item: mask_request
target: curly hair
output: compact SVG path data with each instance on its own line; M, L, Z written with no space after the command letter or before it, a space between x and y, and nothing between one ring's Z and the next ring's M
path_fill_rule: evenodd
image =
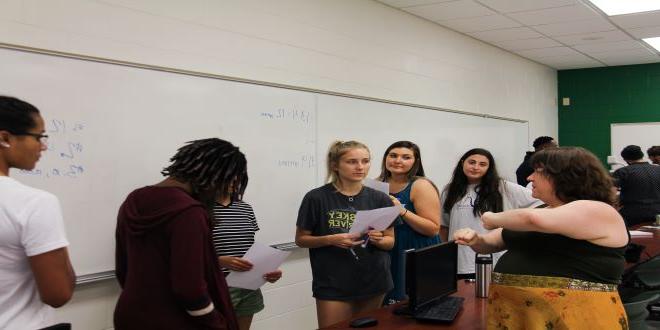
M552 182L557 198L563 202L567 203L578 200L592 200L604 202L613 205L613 180L596 156L584 148L578 147L558 147L544 149L534 154L530 160L533 168L542 172Z
M220 194L226 194L231 185L232 190L229 194L232 201L242 200L248 181L247 168L247 161L245 155L235 146L229 142L218 138L211 138L187 142L170 160L172 164L161 171L164 176L170 176L176 179L190 184L194 195L198 195L202 192L214 191Z

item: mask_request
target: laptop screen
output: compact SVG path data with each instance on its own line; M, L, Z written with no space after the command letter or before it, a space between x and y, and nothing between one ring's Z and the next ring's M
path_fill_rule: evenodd
M409 299L409 308L413 311L422 306L437 299L447 296L457 291L457 245L453 242L449 242L418 249L406 250L406 289Z

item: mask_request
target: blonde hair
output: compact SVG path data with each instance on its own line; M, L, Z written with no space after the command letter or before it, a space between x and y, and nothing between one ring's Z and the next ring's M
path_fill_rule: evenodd
M353 149L364 149L370 154L369 148L364 144L360 142L352 140L350 141L341 141L337 140L331 144L328 150L327 157L327 169L326 182L331 183L336 183L338 179L337 172L333 168L338 164L341 157L349 151Z

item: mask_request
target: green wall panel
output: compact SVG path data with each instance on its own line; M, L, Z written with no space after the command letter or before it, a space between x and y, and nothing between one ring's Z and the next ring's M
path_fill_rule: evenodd
M569 70L562 70L558 72L558 93L559 97L558 116L559 141L561 145L585 147L593 152L606 164L606 158L610 153L610 123L639 122L660 122L660 63L651 64ZM570 97L570 106L561 106L563 97Z

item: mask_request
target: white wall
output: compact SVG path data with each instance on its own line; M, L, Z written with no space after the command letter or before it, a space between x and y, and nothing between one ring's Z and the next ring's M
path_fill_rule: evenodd
M493 115L528 120L531 139L540 135L557 136L556 92L557 88L556 71L371 0L167 0L0 0L0 43L11 44L237 77ZM316 326L311 287L311 278L306 251L297 251L284 267L285 277L280 283L266 288L266 310L256 316L255 329L269 328L308 329ZM77 288L75 300L59 311L58 318L74 322L76 329L104 329L112 326L112 311L118 290L112 281Z

